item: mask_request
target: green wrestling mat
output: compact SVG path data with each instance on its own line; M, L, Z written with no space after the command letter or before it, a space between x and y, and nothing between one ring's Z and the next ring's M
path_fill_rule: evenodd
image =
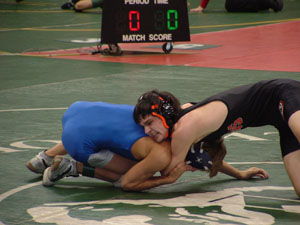
M75 178L65 178L52 187L46 188L41 185L42 177L28 171L25 166L26 162L43 149L49 148L60 140L61 130L61 118L66 108L75 101L103 101L121 104L134 104L141 93L154 88L170 91L179 97L182 103L189 101L198 101L215 93L235 86L272 78L288 78L300 80L300 72L267 71L178 66L173 66L77 60L24 56L18 53L90 47L89 44L70 43L58 41L81 38L98 38L101 24L101 9L96 9L83 13L60 10L61 1L56 0L52 1L26 0L20 3L10 0L0 0L0 171L0 224L18 225L45 224L64 224L105 225L111 224L146 225L235 224L298 224L300 220L300 202L295 193L282 163L277 131L273 127L249 128L241 132L233 133L225 138L228 151L226 160L241 170L254 166L268 170L271 177L267 180L254 179L246 181L240 181L221 174L211 180L205 172L186 172L176 183L159 187L139 193L121 191L107 182L83 177ZM224 1L211 1L207 14L189 14L192 34L218 31L250 26L257 22L299 18L300 1L286 0L284 11L277 13L270 12L229 14L224 11ZM191 2L192 6L196 6L198 2ZM238 22L246 25L235 26ZM160 57L158 54L150 57Z

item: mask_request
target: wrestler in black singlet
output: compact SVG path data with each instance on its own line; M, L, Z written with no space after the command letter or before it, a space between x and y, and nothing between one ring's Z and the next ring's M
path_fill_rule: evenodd
M228 106L228 114L225 121L220 128L203 139L205 141L213 140L227 133L250 127L257 127L267 125L272 125L278 129L280 136L280 141L282 156L284 156L293 151L300 149L300 144L288 126L289 117L296 111L300 110L300 82L286 79L276 79L272 80L265 80L253 84L237 87L223 92L210 97L205 100L198 103L192 103L192 106L182 111L177 120L190 111L213 101L222 101Z

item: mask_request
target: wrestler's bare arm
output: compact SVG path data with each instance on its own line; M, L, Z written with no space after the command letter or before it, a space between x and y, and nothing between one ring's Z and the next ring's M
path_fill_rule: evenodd
M185 165L180 165L173 170L168 176L154 176L157 172L161 171L166 168L169 163L171 158L171 154L169 147L169 145L165 145L159 144L151 140L151 141L144 143L144 147L140 146L138 154L145 154L144 158L134 166L124 175L122 179L121 184L122 189L130 191L140 191L158 186L175 182L186 170ZM148 145L151 144L150 148L145 149L145 145Z
M265 179L269 178L269 177L268 173L264 170L260 168L254 167L252 167L246 170L240 170L236 168L224 161L223 162L222 166L219 171L230 176L235 177L235 178L244 180L249 179L255 177L259 177L263 179Z
M171 144L172 154L172 158L171 162L168 167L163 174L168 174L177 164L183 162L192 144L198 142L211 133L217 130L223 123L228 113L227 106L223 102L219 101L214 101L198 108L190 112L185 115L175 124Z

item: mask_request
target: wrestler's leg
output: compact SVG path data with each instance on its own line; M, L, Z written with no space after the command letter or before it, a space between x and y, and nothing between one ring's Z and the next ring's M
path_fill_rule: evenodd
M63 155L67 154L67 152L64 147L62 143L62 141L54 146L46 150L40 152L30 160L26 163L26 167L30 170L35 173L43 174L44 170L52 164L55 156L58 155Z
M89 9L93 8L93 4L92 0L82 0L78 1L75 5L75 9L78 10L82 10Z
M283 158L285 166L285 167L292 182L296 192L299 197L300 197L300 149L291 153L290 153ZM300 110L292 114L289 119L288 124L294 134L300 143Z
M51 157L53 157L57 155L63 155L67 154L67 152L62 143L61 141L60 143L59 143L45 151L46 155L47 155Z
M86 166L87 165L96 168L103 168L119 174L123 174L127 172L129 168L130 168L137 162L130 159L124 157L109 150L105 149L104 149L100 151L89 155L88 158Z
M294 134L300 143L300 110L299 110L297 111L291 115L289 119L288 124Z
M97 178L103 180L110 182L114 182L120 179L120 177L126 173L132 166L136 164L136 161L131 160L121 156L117 154L114 154L112 158L108 163L107 165L102 168L95 168L84 165L83 163L77 162L77 170L79 174L83 174L85 176Z
M104 166L100 168L96 168L86 164L77 161L71 160L65 157L57 155L54 159L52 166L46 169L43 175L43 186L51 186L55 184L55 182L61 179L66 176L77 176L80 174L87 177L95 178L114 183L115 182L121 179L122 175L126 173L136 162L125 158L119 155L111 153L114 155L109 159ZM104 162L101 160L100 165ZM104 154L104 156L108 154Z
M105 169L106 169L119 174L124 174L133 166L137 163L136 161L132 160L129 159L121 156L115 153L112 159L104 168Z
M122 175L123 174L119 174L110 170L109 170L102 168L98 168L88 167L79 162L77 162L77 173L87 177L95 178L109 182L114 182L118 180L119 180ZM88 175L87 170L91 171L90 172ZM84 170L85 172L82 171Z
M294 187L296 193L300 198L300 148L299 150L292 152L283 157L284 164L290 179Z
M76 160L83 160L88 157L87 163L83 163L65 158L60 155L58 155L54 158L54 162L51 167L44 172L43 183L45 186L49 186L53 185L56 181L66 176L75 176L81 174L88 177L101 179L106 181L113 182L119 180L121 176L127 172L136 162L121 156L110 151L105 149L95 153L87 148L85 151L78 151L78 149L75 149L76 154L72 151L68 153L72 156L76 156ZM64 146L61 143L49 150L53 154L63 152Z

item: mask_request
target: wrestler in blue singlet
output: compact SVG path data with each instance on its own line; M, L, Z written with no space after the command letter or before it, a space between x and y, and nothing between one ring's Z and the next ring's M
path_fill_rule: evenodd
M131 148L134 143L141 138L147 136L144 132L144 128L137 124L136 124L133 118L133 114L134 106L113 104L101 102L76 102L70 106L65 113L62 120L63 127L62 142L66 150L74 159L83 163L87 163L89 156L94 153L101 151L101 149L106 149L130 159L135 159L131 152Z

